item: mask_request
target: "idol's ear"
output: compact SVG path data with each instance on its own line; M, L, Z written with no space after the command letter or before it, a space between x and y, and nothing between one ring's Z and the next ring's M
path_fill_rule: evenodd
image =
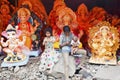
M6 32L7 31L4 31L0 34L6 38L8 38L8 36Z
M22 32L23 31L17 30L16 31L16 38L19 38ZM4 31L0 34L3 36L7 38L8 38L7 32L5 31Z
M16 38L19 38L22 32L23 31L17 30L16 31Z

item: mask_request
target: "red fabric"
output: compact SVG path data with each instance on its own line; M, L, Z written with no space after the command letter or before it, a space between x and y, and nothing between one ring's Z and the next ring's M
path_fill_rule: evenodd
M31 32L30 25L30 24L31 23L27 22L28 27L27 28L28 31ZM19 26L22 24L18 23L18 27L19 25L18 30L22 30L23 29Z

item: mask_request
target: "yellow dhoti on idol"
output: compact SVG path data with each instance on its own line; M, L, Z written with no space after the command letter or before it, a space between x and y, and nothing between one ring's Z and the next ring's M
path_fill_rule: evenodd
M24 35L22 36L20 36L20 40L22 40L24 36L27 38L26 39L25 44L24 45L30 49L31 49L32 43L31 37L26 35Z

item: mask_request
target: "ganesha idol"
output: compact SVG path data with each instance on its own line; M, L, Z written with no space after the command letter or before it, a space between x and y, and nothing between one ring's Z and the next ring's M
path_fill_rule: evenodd
M29 48L29 56L38 56L40 53L41 52L40 48L39 44L40 46L40 34L42 26L41 22L40 24L39 22L39 18L37 18L33 21L34 23L34 28L33 26L28 20L31 16L31 15L30 11L26 8L20 8L18 11L18 17L20 20L20 22L19 22L17 27L15 28L22 31L20 32L22 32L20 37L19 37L21 41L22 39L23 38L21 37L26 36L25 46L28 48Z
M10 67L15 66L26 65L29 59L28 54L27 56L27 52L24 51L28 49L24 46L24 45L26 38L24 35L22 42L18 37L21 35L21 31L17 30L14 28L13 27L11 24L9 24L6 29L6 30L2 32L2 37L3 36L8 40L5 41L3 37L1 39L1 44L3 48L3 52L8 55L4 58L3 64L2 62L1 67Z
M18 4L18 8L15 12L14 17L13 15L12 20L14 20L15 25L18 25L17 29L22 31L20 38L22 40L21 36L22 38L22 36L26 36L26 40L25 44L29 49L29 53L30 55L28 56L35 56L33 57L39 56L39 55L41 52L41 43L43 35L42 35L43 33L42 32L47 23L47 14L43 5L41 2L42 1L36 0L19 0Z
M116 53L117 50L119 46L119 34L117 29L109 24L109 23L104 21L99 23L95 26L93 27L89 30L89 38L88 43L91 49L92 55L89 61L90 63L101 64L109 64L113 65L117 64Z
M63 27L67 25L70 26L70 27L72 30L78 27L77 18L76 20L76 15L70 8L66 7L62 8L60 8L56 10L56 15L58 16L56 20L56 24L59 29L62 30L63 30Z

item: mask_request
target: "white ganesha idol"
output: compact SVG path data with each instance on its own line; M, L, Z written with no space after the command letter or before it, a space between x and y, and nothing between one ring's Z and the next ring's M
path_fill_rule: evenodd
M27 59L28 60L27 56L23 51L24 48L25 50L24 44L26 40L26 36L25 38L24 36L22 42L19 38L20 34L21 36L21 31L17 30L14 28L13 27L11 24L9 24L6 29L6 30L2 32L2 36L6 37L7 39L5 42L3 37L2 39L1 37L1 44L3 48L3 52L7 54L7 55L4 59L3 65L2 63L1 66L5 67L9 66L7 67L11 66L16 66L24 64L24 63L21 63L25 61L25 63L26 65L26 61L25 60ZM19 64L20 61L21 64ZM8 65L6 64L9 63ZM14 64L15 62L15 65Z

